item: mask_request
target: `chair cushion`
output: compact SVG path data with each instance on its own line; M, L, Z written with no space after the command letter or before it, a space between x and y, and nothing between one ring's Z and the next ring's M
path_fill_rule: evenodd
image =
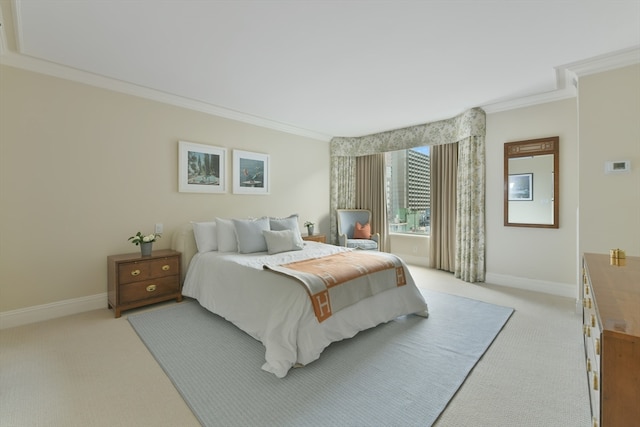
M347 247L365 250L378 250L378 245L376 241L367 239L347 239Z
M371 237L371 228L370 223L365 223L367 224L363 225L358 222L356 222L354 230L353 237L355 239L370 239Z

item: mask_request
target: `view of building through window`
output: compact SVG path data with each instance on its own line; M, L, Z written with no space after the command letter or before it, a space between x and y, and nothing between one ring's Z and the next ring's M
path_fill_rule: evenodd
M387 152L385 156L386 168L387 203L389 228L390 233L430 234L430 165L429 146L404 150Z

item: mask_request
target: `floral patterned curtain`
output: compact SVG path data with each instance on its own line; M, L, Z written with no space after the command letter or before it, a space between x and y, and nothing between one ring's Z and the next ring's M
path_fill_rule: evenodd
M331 191L330 195L331 219L331 242L335 242L337 230L336 208L354 208L355 198L355 164L354 157L429 145L435 145L459 142L457 196L458 216L456 228L456 277L469 282L484 281L485 267L484 261L485 241L484 216L485 150L486 119L484 111L479 108L474 108L450 119L359 137L336 137L330 141L331 161Z
M457 181L456 238L455 277L468 282L484 282L485 277L485 136L472 136L458 142L458 164L459 164Z
M330 202L330 207L331 211L330 218L330 233L329 242L333 244L337 244L337 220L336 209L351 209L355 208L356 156L331 156L330 187L330 193L331 197Z

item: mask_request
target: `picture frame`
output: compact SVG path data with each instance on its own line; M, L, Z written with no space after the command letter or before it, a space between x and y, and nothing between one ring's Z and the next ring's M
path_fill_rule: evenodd
M243 194L266 195L270 193L270 156L266 154L250 152L239 150L233 150L233 193L238 194Z
M227 150L225 148L196 143L185 141L179 141L178 170L179 177L178 182L179 192L206 193L227 193L226 166L226 154Z
M533 173L524 173L522 174L510 174L508 177L508 201L533 201Z

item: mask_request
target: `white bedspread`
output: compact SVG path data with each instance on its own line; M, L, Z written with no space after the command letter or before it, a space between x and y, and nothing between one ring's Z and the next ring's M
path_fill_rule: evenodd
M197 299L202 306L230 321L247 333L262 342L265 347L265 363L261 368L281 378L297 363L304 365L318 359L322 351L332 342L352 337L359 331L370 328L399 316L414 313L427 314L427 305L410 275L407 275L407 285L379 293L341 310L322 323L317 321L307 292L303 286L295 280L262 268L266 264L282 264L350 250L346 248L313 242L305 242L305 250L269 255L265 252L252 254L210 252L196 254L191 260L182 291L183 295Z

